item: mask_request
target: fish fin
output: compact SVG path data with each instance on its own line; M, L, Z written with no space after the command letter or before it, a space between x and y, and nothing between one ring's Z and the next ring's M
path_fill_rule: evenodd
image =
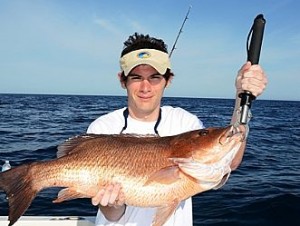
M173 214L180 202L176 198L171 204L162 206L157 208L155 216L152 223L152 226L162 226L170 217Z
M229 178L224 176L230 172L230 168L225 164L218 163L214 164L204 164L196 161L191 158L187 159L183 158L172 158L175 164L178 164L179 168L187 175L191 177L196 179L198 183L205 187L205 190L217 187L217 188L223 186L227 180Z
M54 201L53 199L53 203L58 203L69 200L80 198L90 198L86 193L77 190L73 188L66 188L59 191L58 196Z
M23 166L15 167L0 174L0 190L4 190L7 195L9 204L9 226L12 226L28 208L39 191L35 190L32 186L32 181L28 175L29 165L21 165Z
M84 134L86 135L81 135L69 138L64 143L60 144L57 148L57 158L59 158L68 155L77 151L75 148L84 142L105 135L89 134Z
M180 169L178 168L179 167L174 165L172 166L166 167L159 170L150 175L148 179L144 185L145 186L153 182L158 182L164 184L169 184L173 183L181 178L180 175Z

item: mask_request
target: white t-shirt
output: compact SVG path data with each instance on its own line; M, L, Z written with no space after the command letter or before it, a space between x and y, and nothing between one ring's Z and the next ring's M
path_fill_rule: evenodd
M164 136L176 135L184 132L204 128L203 123L194 115L181 108L176 108L169 106L163 106L161 109L161 120L157 128L159 135ZM125 213L118 222L111 222L106 219L99 209L98 211L95 224L99 226L150 226L156 211L156 208L144 208L129 206L127 206ZM93 121L88 128L87 133L100 134L119 134L124 126L125 121L123 113L126 108L123 108L112 112L102 116ZM192 211L192 201L190 197L188 200L182 201L176 210L164 225L165 226L193 226ZM127 128L121 133L148 134L155 134L154 129L156 122L146 122L135 120L129 116L127 120Z

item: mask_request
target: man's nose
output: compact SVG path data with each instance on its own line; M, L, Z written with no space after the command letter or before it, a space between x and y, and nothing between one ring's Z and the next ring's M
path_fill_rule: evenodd
M147 80L149 79L143 79L141 83L141 89L143 92L147 92L151 89L151 85L149 81Z

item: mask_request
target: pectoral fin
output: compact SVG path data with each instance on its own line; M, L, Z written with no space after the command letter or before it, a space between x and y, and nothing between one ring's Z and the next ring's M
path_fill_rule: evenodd
M179 204L179 202L178 200L174 200L173 202L168 205L162 206L158 208L157 209L156 214L153 220L152 225L153 226L162 226L170 217L174 212Z
M156 182L164 184L170 184L175 182L180 179L180 171L179 167L174 165L175 166L171 166L164 168L160 169L159 171L155 172L149 176L148 180L146 181L145 185L147 185L153 182Z

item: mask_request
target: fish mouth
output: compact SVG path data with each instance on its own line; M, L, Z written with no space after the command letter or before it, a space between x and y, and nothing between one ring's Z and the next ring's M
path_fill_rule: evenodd
M238 142L242 142L244 141L246 137L247 129L246 127L242 125L236 126L230 125L232 126L228 126L220 137L219 139L219 143L222 145L225 145L232 141Z

